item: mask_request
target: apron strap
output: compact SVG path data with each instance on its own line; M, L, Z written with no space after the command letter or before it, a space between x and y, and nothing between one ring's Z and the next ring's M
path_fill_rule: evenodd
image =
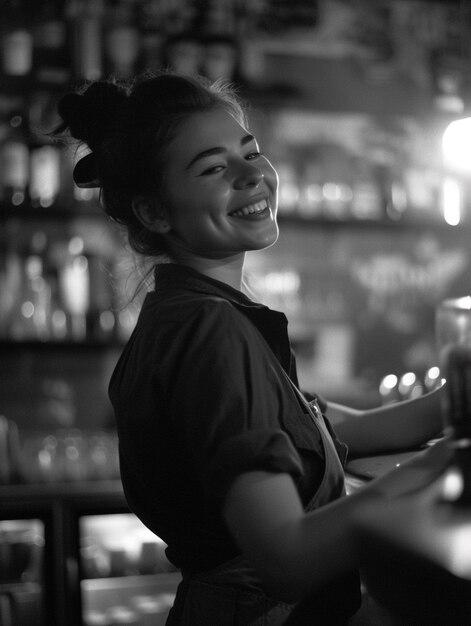
M344 471L342 462L340 458L332 437L327 427L322 413L316 400L308 401L299 389L293 382L283 369L283 374L290 384L301 404L305 408L313 423L320 433L323 445L325 457L325 469L323 478L320 486L316 493L307 506L305 510L311 510L329 502L340 496L346 495Z

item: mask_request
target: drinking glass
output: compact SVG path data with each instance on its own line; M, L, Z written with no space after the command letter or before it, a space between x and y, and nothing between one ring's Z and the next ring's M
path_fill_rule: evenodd
M462 446L471 447L471 296L443 300L436 309L436 339L440 369L447 383L443 409L444 428L446 433L451 435L453 439L460 441Z

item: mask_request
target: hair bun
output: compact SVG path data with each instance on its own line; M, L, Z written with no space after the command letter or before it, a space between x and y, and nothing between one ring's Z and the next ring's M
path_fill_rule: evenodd
M103 141L115 123L126 102L127 96L125 90L116 84L107 82L92 83L83 94L67 94L61 99L58 105L58 112L69 128L72 136L88 144L91 149L95 150Z

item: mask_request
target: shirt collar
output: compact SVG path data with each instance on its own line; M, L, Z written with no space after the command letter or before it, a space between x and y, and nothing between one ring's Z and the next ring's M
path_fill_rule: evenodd
M218 296L228 300L239 307L244 307L260 309L269 309L264 305L253 301L242 292L222 282L207 276L188 266L169 263L157 265L154 273L155 283L155 291L159 292L184 288L197 292L214 296Z
M229 301L251 321L260 332L286 371L292 376L294 381L297 382L297 376L293 364L291 347L287 332L287 319L284 313L273 310L265 305L253 301L241 292L220 281L208 277L190 267L171 263L157 265L155 272L155 293L162 295L166 292L171 296L171 292L186 291L223 298Z

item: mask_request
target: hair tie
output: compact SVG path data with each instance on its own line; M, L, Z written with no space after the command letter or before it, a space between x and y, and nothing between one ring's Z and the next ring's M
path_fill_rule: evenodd
M101 186L101 183L98 177L95 154L92 152L87 155L78 161L73 170L73 178L76 185L80 188L97 188Z

